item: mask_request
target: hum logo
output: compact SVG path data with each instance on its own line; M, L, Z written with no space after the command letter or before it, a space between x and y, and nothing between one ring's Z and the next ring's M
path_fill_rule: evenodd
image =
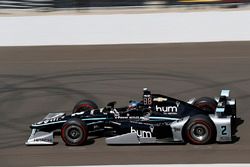
M160 107L156 105L156 111L158 111L166 113L177 113L178 109L177 106L164 106Z
M151 138L152 137L152 133L150 131L146 131L133 129L133 127L131 127L131 133L136 133L137 135L138 136L142 138Z

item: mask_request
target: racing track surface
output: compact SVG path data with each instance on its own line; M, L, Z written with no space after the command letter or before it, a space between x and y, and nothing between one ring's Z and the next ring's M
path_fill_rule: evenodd
M231 42L227 43L177 44L98 46L30 47L0 47L0 135L0 166L26 166L49 165L75 165L104 164L144 164L151 163L155 164L172 163L229 163L250 162L250 122L250 110L249 106L250 98L250 42ZM130 99L141 99L143 87L148 87L152 92L166 94L186 101L189 97L212 96L219 95L220 89L227 88L232 90L231 95L237 98L238 108L238 114L242 120L239 125L237 135L240 139L232 144L216 144L201 146L189 145L159 145L137 146L106 146L103 138L97 138L89 141L87 146L73 147L65 146L60 137L55 137L58 144L51 146L28 147L23 144L30 135L29 125L43 118L48 112L65 112L70 113L75 103L80 99L93 99L101 106L112 100L118 101L118 105L126 105Z

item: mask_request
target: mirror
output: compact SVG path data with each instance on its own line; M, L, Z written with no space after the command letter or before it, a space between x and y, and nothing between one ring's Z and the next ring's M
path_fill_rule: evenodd
M111 101L113 102L110 102L106 105L109 107L114 108L114 106L116 103L116 101Z

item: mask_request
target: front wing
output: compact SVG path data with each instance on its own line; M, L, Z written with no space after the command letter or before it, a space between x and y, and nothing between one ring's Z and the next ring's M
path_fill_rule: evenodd
M53 145L54 143L54 139L53 132L48 132L38 131L35 129L33 129L31 134L29 138L25 144L28 145Z

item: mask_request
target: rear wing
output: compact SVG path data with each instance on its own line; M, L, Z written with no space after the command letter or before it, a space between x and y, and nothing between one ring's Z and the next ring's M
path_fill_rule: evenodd
M231 116L236 117L236 100L234 98L230 98L230 90L222 90L219 98L218 101L217 107L215 112L216 116L220 117Z
M230 93L230 90L222 90L220 96L221 97L229 97Z

